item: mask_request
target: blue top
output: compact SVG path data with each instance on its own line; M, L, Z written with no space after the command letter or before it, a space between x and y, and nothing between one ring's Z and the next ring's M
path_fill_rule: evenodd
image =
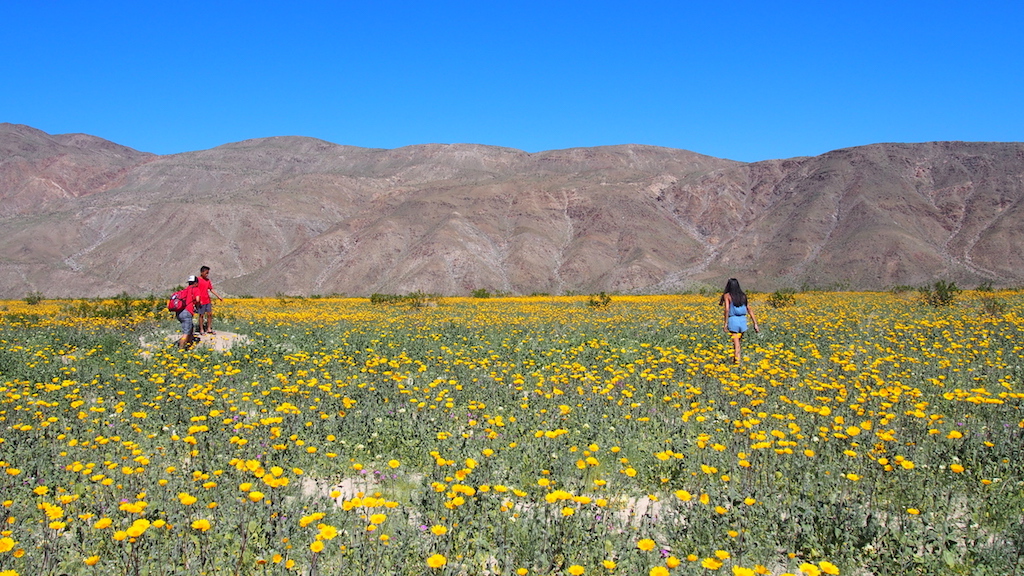
M729 315L727 322L727 328L729 332L740 333L747 331L747 305L735 306L730 304Z

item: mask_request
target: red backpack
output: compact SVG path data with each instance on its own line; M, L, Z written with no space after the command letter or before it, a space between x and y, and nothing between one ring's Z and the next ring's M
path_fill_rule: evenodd
M187 306L188 288L172 294L168 302L167 309L172 312L177 313L186 309Z

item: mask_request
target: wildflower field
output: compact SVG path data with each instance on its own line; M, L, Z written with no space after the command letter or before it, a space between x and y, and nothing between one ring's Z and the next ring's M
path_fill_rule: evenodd
M336 575L361 574L782 575L1024 574L1024 383L1024 294L966 292L952 307L927 307L910 295L879 293L799 293L793 306L774 309L753 298L763 334L744 337L744 364L734 367L715 295L616 297L604 308L577 297L445 299L431 307L375 304L366 299L241 299L218 305L216 327L251 337L227 352L148 345L177 329L168 312L109 319L74 313L67 303L0 301L0 575Z

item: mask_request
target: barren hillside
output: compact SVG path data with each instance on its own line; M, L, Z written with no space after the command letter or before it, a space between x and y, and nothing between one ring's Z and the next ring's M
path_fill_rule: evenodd
M294 136L232 143L209 150L166 156L147 155L91 136L46 134L24 126L0 125L0 297L19 297L36 290L50 296L163 292L206 263L218 288L233 295L402 293L415 290L463 295L478 287L517 293L578 291L671 292L706 285L717 287L733 274L759 290L801 285L877 288L949 278L966 285L987 281L1003 286L1024 284L1022 201L1024 194L1024 143L971 143L881 144L834 151L820 156L745 164L672 149L631 145L529 153L479 145L420 145L391 150L363 149Z

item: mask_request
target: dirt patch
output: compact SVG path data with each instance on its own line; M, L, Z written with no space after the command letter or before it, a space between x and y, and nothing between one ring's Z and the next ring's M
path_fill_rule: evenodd
M217 331L217 334L208 334L199 337L199 341L194 343L194 348L206 348L221 352L229 350L237 343L246 343L250 341L248 335L222 331ZM147 341L145 338L140 341L140 346L148 351L165 347L169 345L175 345L180 337L180 333L173 333L167 335L160 340L154 341Z

